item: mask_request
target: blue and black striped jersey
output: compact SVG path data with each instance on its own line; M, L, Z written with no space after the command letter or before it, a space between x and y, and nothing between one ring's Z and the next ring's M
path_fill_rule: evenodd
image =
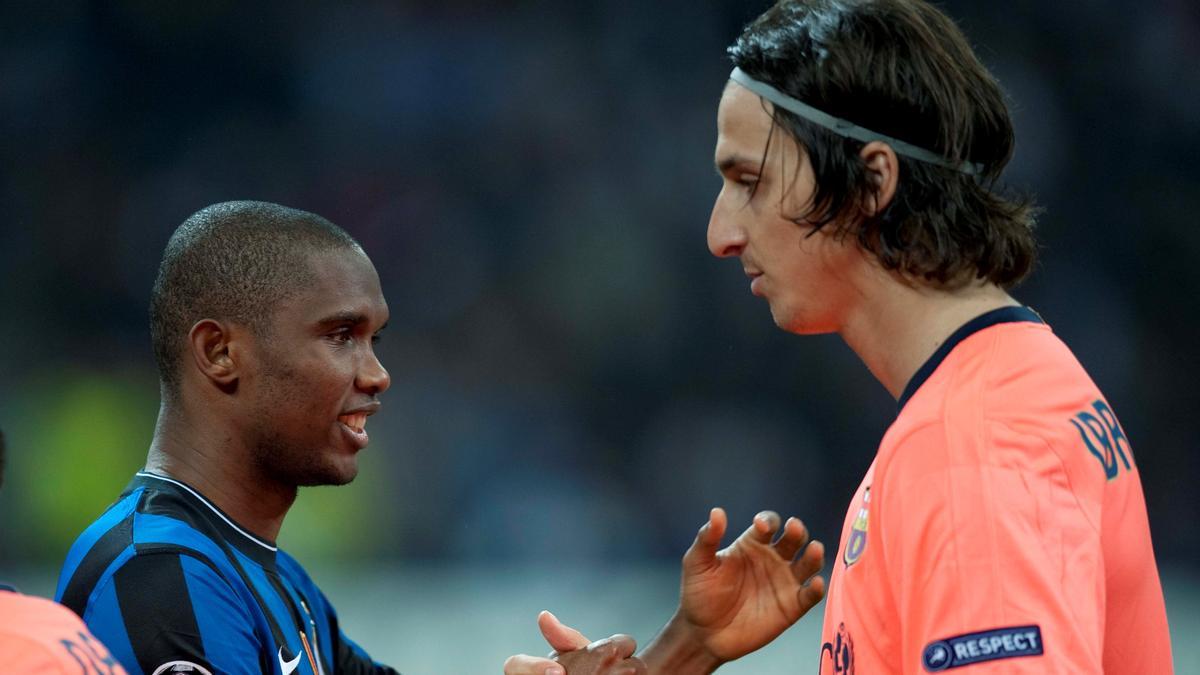
M117 502L80 535L70 550L59 578L55 599L76 612L130 674L159 675L176 672L299 675L396 674L395 670L378 664L340 631L335 610L299 564L290 556L244 530L195 490L173 478L142 472L137 474Z

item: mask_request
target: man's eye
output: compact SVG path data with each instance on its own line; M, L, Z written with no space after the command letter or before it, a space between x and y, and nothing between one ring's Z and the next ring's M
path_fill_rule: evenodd
M344 329L335 332L329 335L329 338L335 342L342 343L347 343L353 340L352 332L348 329Z
M759 180L757 176L750 174L741 174L736 177L735 182L740 186L747 189L752 189L757 185Z

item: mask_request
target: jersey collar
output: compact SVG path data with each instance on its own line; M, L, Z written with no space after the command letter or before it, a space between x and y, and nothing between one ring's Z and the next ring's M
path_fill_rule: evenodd
M226 541L248 557L269 570L274 568L277 549L276 545L251 533L241 526L194 488L172 477L146 471L141 471L136 474L130 486L131 489L140 486L174 495L174 499L178 499L193 505L186 510L191 514L175 513L179 507L172 508L168 503L158 506L149 506L153 510L157 508L165 508L171 516L188 520L197 515L219 532Z
M972 335L992 326L1005 323L1026 322L1044 324L1042 318L1033 310L1024 306L1010 306L989 311L967 322L950 335L918 370L909 381L898 401L898 409L902 410L907 402L933 373L955 347L961 342Z

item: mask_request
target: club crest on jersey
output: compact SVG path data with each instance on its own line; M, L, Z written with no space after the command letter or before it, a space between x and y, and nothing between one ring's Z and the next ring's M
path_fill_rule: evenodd
M840 623L833 642L825 642L822 647L821 661L819 665L819 673L823 674L830 672L834 675L855 675L854 646L850 633L844 623ZM825 668L827 658L832 670L827 672Z
M869 514L870 486L864 492L862 504L851 526L851 531L848 538L844 553L844 562L847 567L852 565L860 559L866 547L867 541L867 533Z

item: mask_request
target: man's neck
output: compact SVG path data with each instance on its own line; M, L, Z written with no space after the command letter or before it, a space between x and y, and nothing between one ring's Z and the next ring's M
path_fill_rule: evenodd
M234 440L236 436L215 425L192 423L185 414L172 413L165 404L161 409L146 463L146 470L173 478L189 485L245 529L268 542L275 542L284 519L297 494L296 486L281 485L259 474L250 452Z
M908 383L921 366L954 331L972 319L991 310L1019 304L1002 289L991 284L975 285L953 291L938 290L919 286L910 286L881 277L875 293L868 294L863 302L849 314L840 332L843 338L894 398L899 399Z

